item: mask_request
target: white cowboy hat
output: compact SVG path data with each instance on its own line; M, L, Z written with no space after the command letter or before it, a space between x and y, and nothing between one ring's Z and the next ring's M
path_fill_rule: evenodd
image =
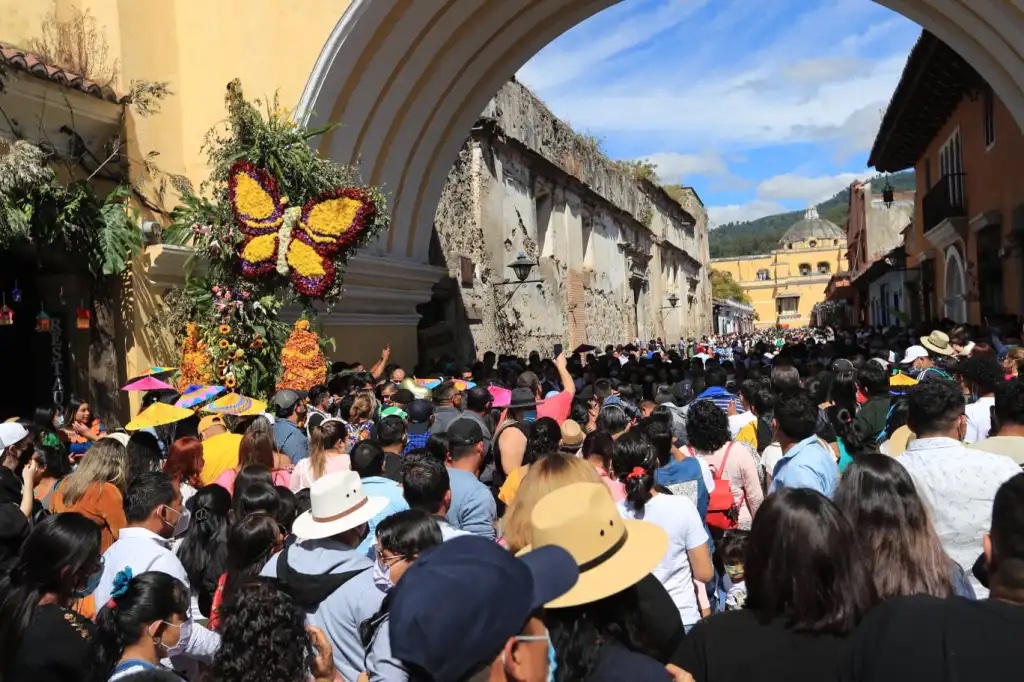
M386 497L368 496L364 492L360 477L356 472L349 471L326 475L316 480L310 488L311 510L298 517L293 524L293 532L299 539L321 539L331 537L355 528L369 521L386 508L389 502Z

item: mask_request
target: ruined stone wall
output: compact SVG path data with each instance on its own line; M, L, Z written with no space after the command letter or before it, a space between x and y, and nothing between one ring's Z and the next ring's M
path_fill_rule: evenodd
M704 222L704 256L700 255L699 227L659 187L635 180L612 165L590 143L552 115L539 99L514 81L503 87L488 107L451 170L435 216L435 226L450 276L458 282L459 304L449 320L460 343L459 359L468 361L488 350L521 354L536 350L546 352L558 342L570 347L586 342L598 346L661 336L667 338L698 327L688 319L699 316L700 300L687 307L685 268L707 279L706 215ZM530 278L541 281L519 285L508 265L521 252L538 262ZM675 291L680 300L678 309L664 310L668 294ZM710 321L710 297L705 315ZM510 279L511 285L494 286Z

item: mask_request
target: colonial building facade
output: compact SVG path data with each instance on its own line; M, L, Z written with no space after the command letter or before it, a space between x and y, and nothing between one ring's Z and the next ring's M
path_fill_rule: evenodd
M793 224L779 240L778 247L769 253L733 258L718 258L711 261L712 269L727 272L747 293L755 312L755 327L799 327L813 324L815 320L812 314L816 305L825 299L824 289L833 274L845 268L847 244L845 232L831 221L820 218L816 208L812 207L805 212L804 218Z
M681 197L686 209L656 184L635 178L602 155L594 145L552 114L526 87L512 80L502 87L481 115L449 175L435 217L436 241L431 263L447 268L449 276L440 284L421 324L421 354L472 358L486 350L520 353L548 350L558 342L570 347L585 343L597 346L629 340L661 337L669 341L710 332L711 312L706 213L693 189L683 188ZM521 255L536 264L522 285L509 265Z
M916 170L917 188L912 225L905 231L906 270L916 279L908 311L912 319L925 322L946 317L957 322L985 323L1007 315L1017 315L1024 307L1024 162L1024 137L1010 112L989 85L959 54L926 30L913 49L885 115L868 162L880 171Z

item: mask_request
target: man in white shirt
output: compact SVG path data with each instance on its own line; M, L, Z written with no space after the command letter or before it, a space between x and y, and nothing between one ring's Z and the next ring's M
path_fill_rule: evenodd
M148 472L138 476L132 483L124 497L124 508L128 525L120 531L118 538L103 555L104 563L103 573L94 595L97 610L103 608L110 598L115 576L128 567L134 576L149 571L163 572L177 579L189 589L189 581L185 569L171 548L171 539L182 510L181 496L170 478L162 472ZM220 636L197 623L193 623L191 635L183 656L210 663L220 644ZM181 657L175 657L175 664L177 668ZM194 619L202 616L194 613L189 616Z
M996 492L1002 483L1020 473L1020 467L1007 457L965 448L961 441L966 430L964 399L959 387L948 381L936 380L917 384L908 392L908 426L917 436L899 459L914 480L918 491L930 506L936 531L948 555L969 572L979 553L983 536L990 527L992 503ZM979 599L987 597L989 592L971 575L971 583Z
M993 411L993 430L987 438L972 444L971 448L1009 457L1019 465L1024 465L1024 381L1018 380L1002 381L996 388Z
M976 399L966 406L967 426L964 442L970 444L987 438L991 429L991 409L995 403L994 393L997 385L1003 382L1003 371L997 358L986 355L976 355L965 360L962 373L965 384Z

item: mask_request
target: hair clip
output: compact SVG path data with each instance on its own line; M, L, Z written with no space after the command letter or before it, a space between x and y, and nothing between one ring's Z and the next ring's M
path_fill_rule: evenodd
M636 466L626 477L627 481L636 479L641 477L647 474L647 471L644 467Z

